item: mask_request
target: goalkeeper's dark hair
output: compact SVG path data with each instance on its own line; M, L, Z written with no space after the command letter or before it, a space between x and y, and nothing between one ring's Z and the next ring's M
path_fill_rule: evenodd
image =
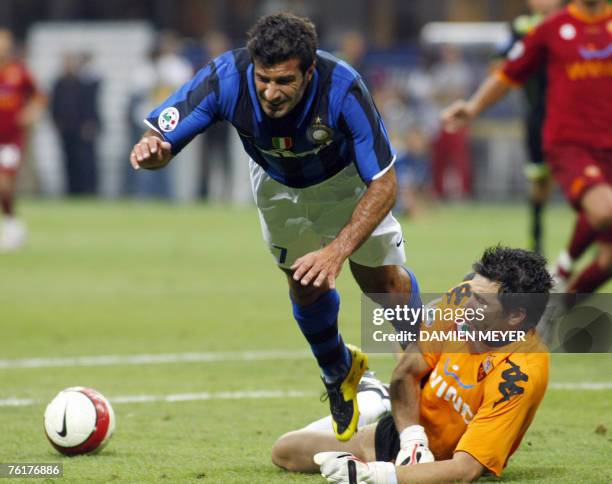
M521 329L529 329L535 327L540 319L547 305L553 281L547 269L546 259L541 255L531 251L506 247L499 245L485 249L480 260L473 264L473 270L478 274L492 281L500 283L498 298L506 315L514 311L523 308L527 313Z
M248 38L247 47L252 59L257 61L267 67L295 58L299 59L300 68L303 73L312 65L315 59L318 42L315 26L309 19L297 16L290 13L280 13L260 18L247 34Z

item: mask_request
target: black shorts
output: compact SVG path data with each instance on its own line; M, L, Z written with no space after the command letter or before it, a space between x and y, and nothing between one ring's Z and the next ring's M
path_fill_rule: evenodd
M375 432L375 447L376 461L390 462L394 462L400 449L400 444L399 435L396 429L393 417L391 415L381 418L377 424Z

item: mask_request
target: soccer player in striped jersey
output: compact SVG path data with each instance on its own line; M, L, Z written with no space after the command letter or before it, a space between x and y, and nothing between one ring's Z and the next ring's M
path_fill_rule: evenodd
M288 14L278 14L262 17L250 31L247 47L227 52L216 58L151 113L145 121L150 128L132 150L130 160L134 168L162 168L195 136L219 120L228 120L235 128L249 157L252 187L260 218L264 238L277 264L287 275L294 316L318 363L329 399L337 439L348 440L355 431L359 415L356 395L357 385L367 366L367 357L359 350L344 343L338 331L339 296L334 283L347 258L352 274L364 293L395 293L399 299L420 305L417 282L413 274L403 267L405 259L401 227L390 211L395 202L397 185L393 165L395 156L379 114L361 77L353 68L326 52L317 49L317 35L313 24L307 19Z

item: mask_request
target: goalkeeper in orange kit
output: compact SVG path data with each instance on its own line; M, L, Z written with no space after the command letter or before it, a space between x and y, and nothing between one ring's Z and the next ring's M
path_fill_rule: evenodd
M291 471L312 472L320 471L329 482L380 484L416 482L449 482L475 480L485 473L500 474L531 424L545 392L548 380L549 355L533 330L545 310L552 281L546 269L545 259L534 252L497 246L486 250L481 259L474 264L475 277L450 290L438 305L455 308L479 308L486 314L482 321L468 323L469 330L480 332L490 330L524 330L526 335L525 342L502 341L497 343L465 342L421 342L410 347L396 367L391 384L392 416L384 417L375 424L363 427L349 442L338 442L331 432L304 429L284 434L273 447L272 458L277 465ZM460 330L455 322L434 321L423 325L426 330Z

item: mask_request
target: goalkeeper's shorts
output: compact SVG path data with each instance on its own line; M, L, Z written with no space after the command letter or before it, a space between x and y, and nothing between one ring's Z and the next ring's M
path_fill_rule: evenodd
M394 462L400 449L400 442L399 435L396 429L392 415L388 415L380 419L375 430L375 445L376 461L390 462Z

